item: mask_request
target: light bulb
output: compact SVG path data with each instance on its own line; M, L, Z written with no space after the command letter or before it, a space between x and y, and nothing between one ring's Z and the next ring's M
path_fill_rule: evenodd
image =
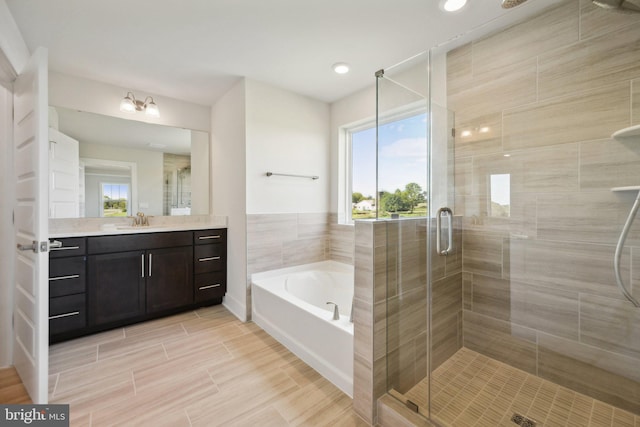
M463 7L464 7L467 1L468 0L446 0L443 6L444 10L449 12L453 12L459 10Z
M349 68L348 64L344 63L337 63L333 65L333 70L338 74L345 74L349 72Z
M155 117L159 117L159 110L157 106L153 100L152 100L146 104L145 110L145 114L151 116Z
M120 105L120 111L132 113L136 110L134 102L133 102L132 98L127 95L121 102Z

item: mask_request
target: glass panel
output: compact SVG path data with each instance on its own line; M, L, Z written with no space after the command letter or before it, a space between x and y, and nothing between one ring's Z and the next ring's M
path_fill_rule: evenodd
M640 186L640 136L614 138L613 132L640 124L640 48L639 15L618 15L587 2L564 1L522 22L501 26L498 20L485 27L430 51L430 104L432 181L429 194L433 211L451 187L438 185L436 167L444 162L437 150L437 135L445 135L450 129L447 120L438 120L438 105L455 113L454 164L448 171L454 171L454 248L465 248L442 258L431 248L428 253L431 300L431 418L443 425L503 425L528 418L547 425L625 425L640 422L640 309L627 300L617 285L614 263L617 246L620 253L620 277L632 296L640 297L638 274L640 246L640 219L631 226L624 246L618 243Z
M424 416L429 417L429 357L428 353L429 323L427 273L427 237L430 231L429 215L428 108L426 93L426 84L428 56L425 54L385 71L377 80L377 192L379 203L379 218L386 219L386 268L387 351L386 355L387 377L387 390L393 396L406 403L410 400Z

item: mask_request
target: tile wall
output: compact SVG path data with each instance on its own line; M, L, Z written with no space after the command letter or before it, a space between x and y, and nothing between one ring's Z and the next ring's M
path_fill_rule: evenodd
M327 260L332 260L353 265L354 239L354 227L350 226L337 224L337 215L326 213L293 213L289 214L247 214L248 275L259 272Z
M251 317L251 293L250 280L252 274L282 268L328 260L332 260L353 265L354 253L354 226L337 224L337 214L323 213L292 213L290 214L247 214L247 317Z
M360 416L375 424L377 399L391 389L405 393L426 377L429 365L427 357L428 312L426 251L427 247L427 220L423 218L392 221L356 221L355 249L354 394L354 407ZM449 256L433 259L433 310L431 318L435 327L433 338L432 369L436 368L462 347L462 245L461 218L454 218L454 239L453 250ZM431 227L431 240L435 245L435 227Z
M590 0L565 0L543 14L490 36L456 48L447 54L448 105L456 116L456 214L464 216L463 254L463 340L464 346L541 377L640 415L640 310L624 300L615 285L613 259L616 242L636 193L612 193L610 187L640 185L640 140L621 142L611 139L613 131L640 123L640 15L625 15L608 12L593 6ZM631 231L622 260L622 277L640 299L640 219ZM510 174L510 217L492 216L490 175Z

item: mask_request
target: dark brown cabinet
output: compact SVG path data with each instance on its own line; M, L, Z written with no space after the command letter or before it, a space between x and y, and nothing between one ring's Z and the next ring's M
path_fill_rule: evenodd
M201 230L194 232L194 271L195 275L194 288L195 302L221 302L226 292L226 257L226 252L227 248L226 241L226 229L215 229L211 230Z
M148 252L148 271L146 287L146 307L148 313L158 312L183 306L187 306L193 302L193 247L185 247L158 249Z
M86 238L67 238L57 240L62 246L51 248L49 256L49 333L52 338L60 337L85 328L87 324L86 289Z
M63 248L50 252L50 341L58 341L179 312L205 305L221 303L226 291L226 228L194 231L178 231L97 236L63 239Z
M89 320L91 326L102 325L140 316L145 313L145 304L144 251L130 251L89 256L88 266L90 286L89 291Z

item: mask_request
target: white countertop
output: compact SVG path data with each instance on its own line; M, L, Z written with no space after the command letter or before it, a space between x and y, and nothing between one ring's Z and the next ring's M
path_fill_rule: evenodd
M160 232L183 231L209 229L222 228L226 228L226 225L212 224L186 224L184 225L173 225L151 226L146 226L132 227L128 226L108 227L99 230L85 231L72 231L52 233L48 234L50 238L81 237L88 236L115 235L128 234L153 233Z
M49 221L49 238L58 238L132 234L182 231L227 228L227 218L219 216L206 216L192 217L183 216L179 217L151 217L151 225L134 227L130 225L132 221L124 219L111 220L104 218L98 218L57 219Z

